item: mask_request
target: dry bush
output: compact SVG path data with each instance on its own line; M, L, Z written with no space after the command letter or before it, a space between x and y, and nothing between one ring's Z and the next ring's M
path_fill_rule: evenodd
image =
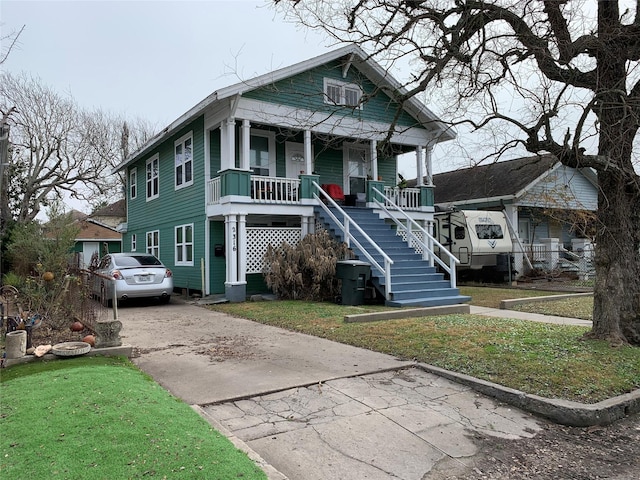
M335 241L325 229L313 234L306 235L297 245L292 246L284 242L277 248L269 247L264 259L263 274L267 285L279 298L318 301L331 301L340 294L340 284L336 276L336 261L351 257L351 253L346 244Z

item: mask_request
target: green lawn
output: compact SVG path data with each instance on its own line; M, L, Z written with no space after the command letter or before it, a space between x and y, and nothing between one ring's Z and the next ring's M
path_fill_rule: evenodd
M537 395L593 403L640 388L640 349L633 347L610 347L606 342L582 340L582 335L589 330L583 327L554 325L514 320L506 318L494 318L471 315L451 315L365 323L343 323L344 315L377 311L382 307L356 306L345 306L327 303L284 301L214 305L210 308L263 323L309 334L397 356L406 359L412 359L473 376ZM502 299L520 297L526 294L547 295L551 293L506 289L485 289L482 302L494 304Z
M77 358L17 365L1 371L0 416L0 470L2 478L112 479L158 478L185 479L266 479L266 475L242 452L235 447L186 404L174 397L125 359L102 357Z

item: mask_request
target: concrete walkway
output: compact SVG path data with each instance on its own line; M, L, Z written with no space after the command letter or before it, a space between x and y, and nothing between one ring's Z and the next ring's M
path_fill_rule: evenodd
M272 479L427 479L449 478L473 468L481 439L487 435L512 439L531 437L545 425L544 420L475 392L469 387L418 368L413 362L400 361L394 357L268 326L210 311L195 305L173 303L166 306L133 306L120 309L123 341L134 346L137 354L133 361L173 394L192 405L215 427L247 451L265 470Z
M590 320L586 320L566 317L562 317L545 315L511 310L506 310L493 308L474 306L470 306L470 313L480 315L488 316L492 317L509 318L546 323L562 325L575 325L591 327L592 323Z

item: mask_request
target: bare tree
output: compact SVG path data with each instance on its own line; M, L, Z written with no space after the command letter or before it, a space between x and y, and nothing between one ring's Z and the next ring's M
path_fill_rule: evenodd
M81 187L93 208L113 201L114 196L119 197L123 196L126 180L124 171L115 174L111 174L112 169L128 157L130 153L139 150L155 133L156 127L145 119L137 118L127 120L122 116L100 110L83 114L83 122L89 146L93 154L103 162L106 167L102 181L98 183L87 183Z
M600 191L598 202L596 240L596 279L594 299L594 322L589 337L640 345L640 180L634 169L634 154L640 122L640 2L605 0L438 0L424 1L368 0L274 0L286 17L312 28L322 29L339 41L356 42L377 58L393 62L410 60L413 76L405 94L394 96L401 104L409 97L429 94L433 99L451 92L447 100L451 108L444 113L456 123L464 123L476 130L490 130L495 140L494 159L515 146L537 154L552 153L565 165L576 168L591 167L597 171Z
M4 63L13 49L18 44L18 40L21 34L26 27L24 24L18 31L14 31L8 34L4 35L0 37L0 42L3 46L0 50L0 66Z
M4 72L0 79L0 109L4 111L10 108L16 108L9 118L11 130L9 164L7 168L9 202L15 220L22 222L34 219L40 211L42 206L47 205L52 198L63 198L65 194L82 199L87 198L79 186L84 184L101 185L107 166L92 150L90 133L85 127L86 117L72 99L59 95L36 79L23 75L15 76Z
M7 112L12 109L6 120L11 127L10 145L6 170L6 197L2 211L5 216L9 211L14 220L22 222L34 219L44 206L48 206L53 199L74 198L85 201L93 206L123 195L124 179L111 174L112 167L123 161L125 152L122 144L123 118L100 111L87 111L80 108L72 98L58 94L37 79L24 75L12 75L4 72L0 77L0 111ZM137 119L133 123L132 134L128 135L129 145L125 149L136 149L150 137L152 130L147 122Z

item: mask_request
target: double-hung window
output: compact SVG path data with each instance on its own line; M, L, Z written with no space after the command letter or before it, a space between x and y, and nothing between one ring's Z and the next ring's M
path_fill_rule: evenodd
M146 162L146 194L147 200L150 200L159 197L159 157L157 154Z
M159 258L159 230L154 230L156 231L151 231L146 233L146 252L155 256Z
M136 251L137 247L137 237L135 233L131 235L131 251L134 252Z
M175 231L175 264L178 265L193 266L193 224L184 225L176 226Z
M193 145L192 134L190 133L177 140L174 145L175 163L175 185L176 189L193 184Z
M358 85L350 83L342 82L338 80L325 78L324 81L324 95L325 103L335 105L353 107L358 109L362 108L361 102L362 92L361 88Z
M129 183L130 195L130 199L135 199L137 195L137 168L132 168L129 173Z

